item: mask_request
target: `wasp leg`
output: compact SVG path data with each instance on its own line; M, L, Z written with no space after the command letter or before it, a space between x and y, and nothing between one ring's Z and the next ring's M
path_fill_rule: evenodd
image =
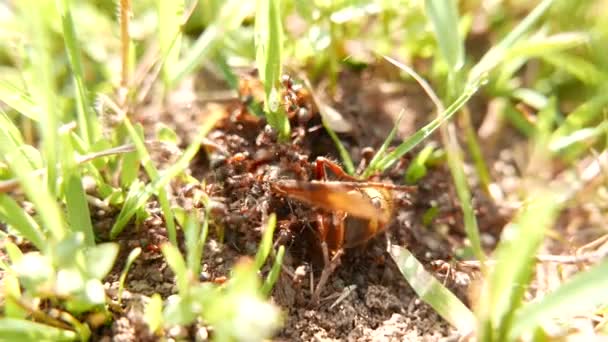
M318 180L325 180L326 178L325 167L327 167L340 179L345 179L351 181L358 181L358 179L354 177L347 174L339 165L332 161L326 158L322 157L318 157L315 161L315 168L316 176Z
M316 286L313 295L313 302L318 304L320 297L321 291L327 282L329 278L336 268L338 265L339 267L341 257L345 250L339 249L332 257L330 261L329 254L327 244L323 241L321 245L324 259L324 268L320 277L319 281Z

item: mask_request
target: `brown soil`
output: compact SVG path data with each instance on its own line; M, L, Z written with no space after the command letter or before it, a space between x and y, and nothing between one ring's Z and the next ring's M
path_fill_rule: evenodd
M316 282L323 266L313 215L318 210L273 193L271 183L278 179L313 180L313 162L318 155L339 161L335 146L321 125L320 117L308 98L302 106L313 110L312 118L308 121L294 117L291 121L293 135L290 144L279 144L265 122L247 112L242 102L235 100L219 103L200 102L191 94L210 93L225 86L217 83L208 75L176 93L164 111L153 111L159 105L151 104L142 110L141 120L152 135L155 122L161 121L176 129L186 146L199 124L213 111L222 110L227 114L207 137L217 146L199 155L187 171L199 179L206 179L207 189L185 189L176 181L172 185L176 203L187 208L199 205L192 202L192 192L205 190L218 204L218 214L214 221L224 228L225 239L222 244L211 233L205 251L201 281L229 276L230 266L242 255L255 255L263 223L270 213L277 213L280 228L277 237L287 248L283 271L271 298L287 313L284 325L276 340L389 340L434 341L457 336L456 331L415 295L385 251L386 243L382 234L363 246L347 250L338 267L323 290L320 303L316 304L311 300L310 270ZM464 235L449 172L444 166L436 166L418 183L416 193L395 194L396 213L387 230L392 243L406 246L465 301L468 282L472 274L455 275L430 266L432 261L450 259L455 249L461 247ZM391 129L400 110L406 111L393 146L432 118L431 107L421 92L413 85L405 85L377 77L383 70L361 73L343 73L333 97L324 96L352 126L351 132L339 135L356 163L364 163L364 147L378 148ZM159 292L164 298L176 291L172 273L156 248L148 247L129 272L124 299L128 314L115 321L110 331L99 331L99 336L110 335L123 340L148 336L141 320L141 306L146 297ZM135 246L153 246L166 241L166 231L156 202L150 202L149 209L152 214L139 229L127 228L121 237L122 255L107 283L111 294L116 292L118 276L127 253ZM496 234L504 222L493 208L480 210L481 229ZM412 153L404 157L401 163L376 180L400 184ZM433 205L440 209L434 224L424 227L421 216ZM308 271L304 278L295 281L289 274L299 267ZM319 92L325 94L321 83ZM161 158L160 164L169 162ZM489 202L480 198L479 203Z
M286 313L286 320L275 340L436 341L458 339L457 333L427 305L419 300L386 253L386 240L382 233L363 246L347 250L338 267L323 290L320 303L312 303L310 283L311 270L316 282L323 266L314 218L318 210L272 192L272 182L281 179L313 180L313 162L319 155L338 161L339 157L333 143L320 124L320 117L307 98L304 103L313 113L310 119L294 116L291 121L293 135L290 144L279 143L264 121L248 113L241 101L207 102L200 99L228 87L206 75L196 80L190 80L164 104L151 101L137 112L149 136L153 135L155 123L162 122L174 128L182 139L180 146L187 145L202 122L214 111L224 111L225 115L208 136L211 144L195 158L187 172L207 184L205 189L187 186L176 180L170 185L174 203L188 209L202 206L193 200L196 191L205 191L215 201L214 224L206 244L200 280L209 281L228 276L232 265L242 256L255 254L265 219L271 213L277 213L279 228L276 238L287 247L283 271L271 297ZM443 164L429 169L428 174L419 182L415 193L395 193L396 212L386 231L392 243L408 247L428 268L464 301L470 305L466 290L475 272L431 266L442 260L450 260L465 240L460 211L449 172ZM399 83L388 71L377 69L358 73L347 72L341 75L333 97L322 83L317 86L318 91L352 126L352 131L340 136L357 165L365 162L365 147L378 148L390 130L400 109L406 110L393 146L433 118L432 107L415 85ZM110 326L95 331L95 339L120 341L153 340L142 320L143 305L151 294L158 293L164 298L176 292L174 277L156 246L167 241L165 225L157 202L152 201L146 206L150 215L139 227L128 226L119 238L121 253L113 270L106 280L109 295L117 300L118 279L128 252L138 245L145 251L135 262L127 278L122 310ZM491 250L509 216L508 206L490 200L479 190L474 188L474 202L485 248ZM512 136L508 144L498 142L493 152L488 154L488 162L502 189L507 192L516 164L512 153L500 153L516 144L517 138ZM413 153L403 157L401 163L375 180L400 184ZM107 232L117 212L93 208L95 227L100 233ZM206 334L205 327L196 326L186 329L167 332L168 336L192 338ZM424 226L422 216L432 205L440 209L432 224ZM159 153L153 157L161 169L171 163L175 156ZM299 268L308 270L303 279L295 280L288 273ZM480 117L485 115L486 103L478 99L471 108L478 108ZM224 242L219 242L215 227L224 227ZM438 143L437 137L432 137L421 144Z

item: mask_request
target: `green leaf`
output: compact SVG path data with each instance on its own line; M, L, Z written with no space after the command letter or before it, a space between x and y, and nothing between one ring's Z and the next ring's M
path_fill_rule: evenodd
M153 294L145 308L143 316L143 320L148 326L151 332L155 334L159 332L162 326L163 322L163 317L162 313L163 303L161 296L157 293Z
M36 293L39 287L50 287L54 278L54 268L49 257L31 252L26 254L19 260L13 263L12 268L16 273L22 286L27 290Z
M24 320L11 318L0 318L0 335L4 339L11 341L71 341L76 340L78 336L72 331L57 328L42 324Z
M427 172L426 164L433 152L435 147L431 145L424 147L424 149L418 153L414 159L407 168L404 179L407 184L414 184L425 176Z
M495 336L500 339L505 337L513 323L513 316L517 308L521 305L527 286L531 279L534 265L536 261L535 257L546 232L551 226L559 210L559 206L555 199L555 194L544 190L532 191L533 197L529 198L526 205L513 222L504 229L501 237L501 241L496 251L497 264L489 276L489 281L485 290L488 294L486 303L479 304L488 311L480 315L480 322L484 328L480 336ZM492 329L491 335L489 331L485 329Z
M84 233L85 241L88 246L93 246L95 243L95 238L90 213L86 196L82 183L82 179L79 170L74 168L71 173L64 182L66 204L67 210L67 217L72 231Z
M85 251L85 255L87 267L86 270L89 277L101 280L109 273L113 266L119 251L119 246L115 243L103 243L89 248Z
M555 290L554 292L547 294L539 300L528 304L516 313L512 329L509 332L509 340L517 340L522 334L553 318L563 318L564 314L573 315L579 312L583 312L587 313L601 305L606 305L608 298L608 260L604 260L603 262L586 271L577 274Z
M398 246L392 246L390 250L391 256L397 265L401 273L421 299L428 304L441 316L459 331L463 335L470 333L475 328L476 320L473 314L459 299L446 288L435 278L425 270L423 265L405 248Z

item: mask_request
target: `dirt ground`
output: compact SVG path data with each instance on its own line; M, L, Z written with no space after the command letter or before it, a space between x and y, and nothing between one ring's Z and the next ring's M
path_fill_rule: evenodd
M461 336L415 295L385 251L388 237L392 243L408 247L428 269L469 306L468 287L477 276L475 269L446 268L458 250L466 246L461 214L450 173L444 162L433 166L410 193L394 192L395 214L386 230L362 246L348 249L323 290L319 304L312 301L311 281L316 282L323 267L315 217L319 210L273 192L272 183L280 179L313 180L313 161L320 156L336 161L340 160L334 144L321 125L320 117L310 97L305 97L293 110L291 143L281 145L263 120L251 114L243 101L247 96L226 93L227 86L216 79L211 72L184 83L165 103L152 99L136 111L135 119L143 123L147 135L152 137L157 123L161 122L175 129L181 139L180 146L187 146L201 124L215 111L222 111L225 115L208 135L208 141L186 172L207 184L206 188L186 186L177 180L170 185L173 204L189 209L200 207L194 200L196 191L205 191L215 203L210 234L205 247L200 281L214 281L228 276L232 265L243 255L253 256L256 252L263 224L270 213L277 213L278 225L275 240L287 248L283 270L271 298L285 312L285 323L274 340L297 341L455 341ZM341 123L350 127L339 135L357 166L362 167L387 136L401 110L405 110L393 147L433 118L432 106L418 87L400 81L388 70L379 67L360 72L343 72L331 97L329 85L323 83L314 85L318 95L341 114ZM118 292L118 280L128 253L138 245L144 249L128 273L121 314L116 314L113 324L94 331L94 340L141 341L154 340L142 320L143 307L149 296L157 292L164 298L176 292L174 276L157 247L168 239L158 202L153 200L146 206L150 215L140 227L130 226L118 237L121 253L105 284L108 294L115 300ZM501 231L513 212L509 195L517 186L521 139L515 134L503 134L483 149L497 190L503 196L501 201L491 200L479 189L473 171L467 168L483 245L490 252L495 245ZM401 185L408 164L417 151L429 144L441 145L437 134L429 138L387 172L373 180ZM102 236L108 232L117 212L91 207L96 231ZM167 331L169 337L203 340L213 332L198 324L185 329ZM470 107L476 127L484 125L478 119L493 111L493 104L480 95L471 102ZM153 158L161 170L178 157L169 151L155 152ZM423 224L424 214L434 206L439 212L430 224ZM574 208L565 214L562 226L566 226ZM224 241L219 240L217 227L223 227ZM588 234L580 243L592 240L597 234ZM563 251L564 247L553 245L553 252ZM297 108L307 108L309 113L299 112Z
M213 221L224 228L225 240L221 244L213 232L207 242L202 268L201 281L208 281L228 276L231 265L242 255L255 255L261 227L268 214L276 212L279 225L276 239L287 246L283 272L271 297L286 312L286 320L275 340L430 341L458 339L457 332L415 295L385 251L386 243L385 234L380 234L365 245L347 250L336 270L323 290L319 304L312 303L311 278L317 279L323 266L313 215L320 211L273 193L270 184L277 179L312 179L314 159L321 156L340 161L334 145L321 125L320 117L310 99L306 98L300 106L309 108L313 115L294 115L291 121L293 136L290 144L278 144L264 121L250 114L239 98L216 102L203 100L225 90L226 86L209 74L184 84L165 105L151 102L139 112L139 118L151 135L157 122L162 122L177 130L184 147L211 111L224 110L226 115L207 136L211 145L194 160L188 172L198 179L206 179L207 189L186 189L176 181L172 185L175 203L187 209L198 205L192 201L194 191L204 190L217 202L219 215ZM406 246L458 295L467 303L467 288L475 272L451 272L432 266L436 262L450 259L456 249L462 247L464 236L459 210L449 172L445 166L431 167L413 193L394 193L397 210L386 232L392 243ZM370 147L375 152L390 131L400 110L406 110L393 146L432 118L432 107L418 88L389 77L379 78L387 70L375 70L362 73L342 73L333 96L321 96L349 122L350 131L339 135L357 165L364 164ZM132 248L143 245L144 251L127 276L126 315L97 335L125 341L150 338L140 317L145 297L159 292L164 298L176 291L173 275L157 249L151 247L166 241L166 233L158 204L152 201L148 206L151 215L139 229L126 229L120 239L122 255L106 283L110 294L116 294L121 263ZM478 209L480 225L489 249L495 243L506 216L477 190L475 200ZM407 166L415 152L403 157L401 163L375 180L401 184ZM433 205L440 210L432 225L423 225L423 215ZM96 225L101 232L111 227L112 216L102 212ZM154 156L159 165L171 163L172 156L166 154ZM297 269L306 271L304 277L294 280L292 272ZM324 83L316 86L318 94L330 93ZM203 326L179 334L190 337ZM437 137L431 137L422 146L438 142Z

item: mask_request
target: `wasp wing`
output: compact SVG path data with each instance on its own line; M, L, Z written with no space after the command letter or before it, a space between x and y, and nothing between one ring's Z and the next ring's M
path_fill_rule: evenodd
M375 206L368 195L362 191L353 190L352 188L343 186L339 182L313 181L309 182L290 180L283 180L273 183L274 190L286 196L316 207L329 211L340 211L345 212L352 216L364 219L376 219L386 221L389 219L387 212Z

